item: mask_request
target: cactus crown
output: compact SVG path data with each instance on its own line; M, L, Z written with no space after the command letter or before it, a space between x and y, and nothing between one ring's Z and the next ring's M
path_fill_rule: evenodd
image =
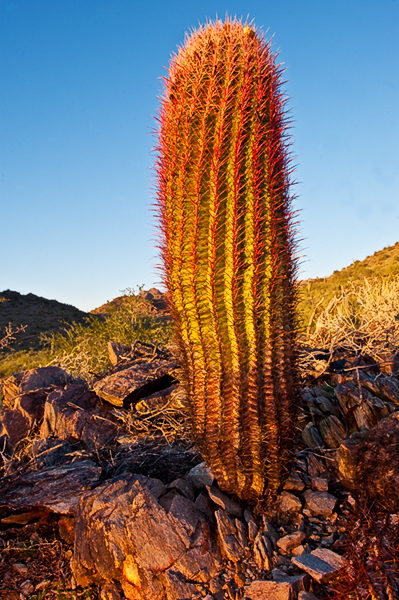
M204 457L210 465L221 488L247 499L259 499L263 494L267 480L269 494L275 494L287 463L297 397L295 335L295 244L289 187L290 167L280 68L276 64L268 42L253 28L238 21L226 19L207 24L191 34L171 61L165 84L159 120L157 169L158 186L156 207L161 238L162 273L176 327L176 340L180 354L182 375L192 418L193 435Z

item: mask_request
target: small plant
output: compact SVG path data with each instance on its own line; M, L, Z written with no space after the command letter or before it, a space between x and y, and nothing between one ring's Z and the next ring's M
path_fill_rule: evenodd
M161 249L164 279L175 326L175 336L181 359L183 379L190 407L193 435L221 488L244 499L257 500L263 496L267 478L267 494L274 497L288 466L297 405L295 247L289 185L290 172L281 70L277 65L269 44L252 26L227 19L208 24L192 34L172 60L165 86L160 118L157 171L158 175L158 214L162 236Z
M160 346L166 346L170 341L171 325L160 322L151 312L148 302L132 290L126 290L121 303L112 310L108 315L101 317L94 315L88 318L85 322L68 325L63 332L50 335L42 335L42 343L48 347L49 364L55 364L78 376L91 380L95 375L103 373L109 366L109 359L107 349L108 340L130 345L137 339L144 342L153 342Z

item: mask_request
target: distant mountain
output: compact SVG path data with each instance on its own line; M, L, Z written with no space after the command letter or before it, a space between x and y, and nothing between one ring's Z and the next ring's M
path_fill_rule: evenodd
M328 302L336 295L340 294L341 289L348 287L352 284L358 285L363 283L365 278L370 278L379 277L383 278L391 276L395 277L399 277L399 241L392 246L387 247L382 250L377 252L361 261L355 261L350 265L339 271L335 271L330 277L304 280L299 283L301 287L300 292L301 301L299 307L301 318L304 325L307 325L314 306L320 302L318 313L327 306Z
M20 350L40 348L39 337L41 333L49 333L59 331L72 322L82 322L91 315L71 305L44 298L31 293L25 295L15 291L6 290L0 293L0 338L4 336L5 329L10 323L14 329L22 325L27 325L25 332L17 336L17 341L11 347Z

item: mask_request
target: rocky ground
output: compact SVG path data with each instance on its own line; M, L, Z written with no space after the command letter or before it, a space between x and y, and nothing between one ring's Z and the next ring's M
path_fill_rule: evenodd
M104 600L182 600L186 599L307 600L334 598L385 598L389 600L399 597L399 384L396 359L392 360L390 373L383 373L366 357L337 355L323 374L303 382L303 406L298 423L297 449L288 479L273 508L251 507L220 491L209 470L190 441L184 397L178 383L179 367L173 355L148 344L136 343L133 349L109 343L111 367L107 375L90 387L57 367L45 367L13 375L3 382L3 408L0 412L0 440L3 460L0 491L1 599L98 598Z

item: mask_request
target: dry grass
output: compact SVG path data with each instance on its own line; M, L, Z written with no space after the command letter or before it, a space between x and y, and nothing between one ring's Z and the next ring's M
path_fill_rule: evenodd
M362 285L352 285L343 291L339 296L335 296L316 319L317 305L315 306L306 331L301 340L303 351L301 359L301 369L304 374L310 370L322 373L327 369L336 351L357 355L367 355L373 359L376 364L385 365L389 363L390 358L397 350L399 346L399 277L387 279L365 279ZM329 358L328 362L317 358L320 353L320 349L326 350ZM311 351L311 347L318 350Z

